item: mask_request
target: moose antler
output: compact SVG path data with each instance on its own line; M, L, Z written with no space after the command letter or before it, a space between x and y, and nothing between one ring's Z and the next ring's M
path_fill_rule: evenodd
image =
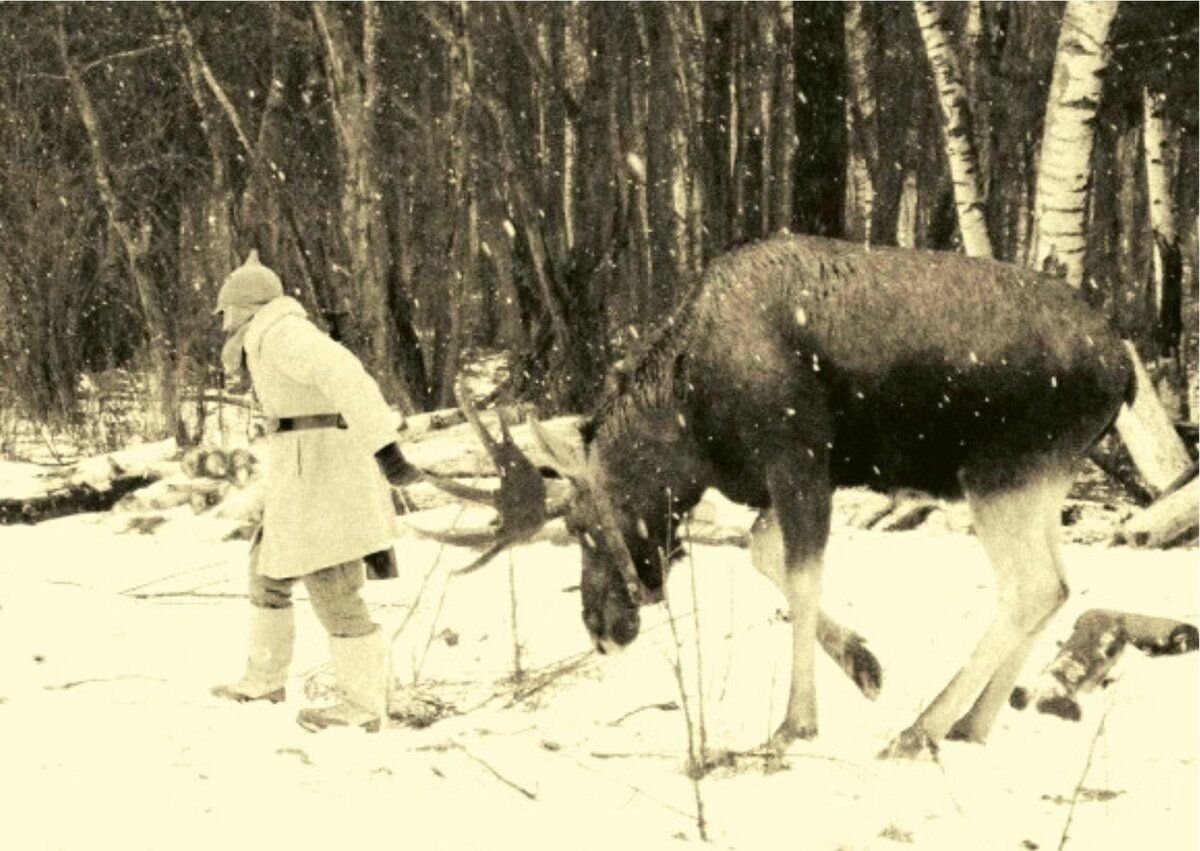
M503 407L498 409L501 437L498 442L483 424L463 384L459 380L455 385L455 397L462 412L491 458L498 472L500 483L499 490L481 489L463 485L443 477L427 474L427 481L455 497L491 505L499 515L498 527L491 531L439 532L418 530L421 534L444 543L474 547L486 545L487 549L472 563L456 571L456 575L471 573L485 565L506 548L531 537L547 523L546 489L540 471L517 446L511 435L508 413Z

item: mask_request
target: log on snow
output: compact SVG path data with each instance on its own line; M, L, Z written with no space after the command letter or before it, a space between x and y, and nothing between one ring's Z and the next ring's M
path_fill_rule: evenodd
M1119 528L1114 537L1115 543L1144 548L1165 548L1193 538L1200 529L1200 478L1193 478L1190 482L1159 499L1151 505L1135 513Z
M1132 344L1126 341L1125 345L1134 370L1138 391L1132 404L1123 406L1116 421L1117 430L1142 477L1155 493L1160 495L1169 491L1192 466L1192 462L1182 441L1176 432L1173 421L1167 416L1155 392L1153 383Z
M1200 646L1200 634L1196 626L1167 618L1107 610L1088 610L1076 620L1072 633L1053 660L1040 675L1032 691L1020 688L1014 691L1012 702L1015 707L1023 708L1032 701L1039 712L1078 721L1083 715L1077 696L1106 685L1111 671L1129 644L1151 656L1172 655L1195 650Z
M33 524L46 520L79 513L107 511L124 496L153 483L160 477L158 473L146 471L137 474L116 475L105 484L98 486L83 482L67 482L46 493L24 498L0 498L0 525Z

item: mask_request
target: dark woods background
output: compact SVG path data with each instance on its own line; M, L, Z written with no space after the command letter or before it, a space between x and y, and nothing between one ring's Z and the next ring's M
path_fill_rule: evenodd
M222 277L254 247L321 324L363 356L391 399L408 412L451 405L453 378L467 355L480 348L509 350L515 390L549 408L582 409L595 396L607 365L668 310L695 270L728 247L784 229L886 243L955 250L958 229L934 83L911 3L770 3L0 4L0 414L63 427L79 421L83 399L135 383L158 411L149 431L189 439L183 413L219 383L212 305ZM1197 204L1197 4L1122 3L1113 26L1093 158L1085 290L1152 359L1193 349ZM1063 7L1058 3L970 3L941 7L965 75L991 243L1000 258L1026 263L1043 120ZM1160 310L1150 296L1154 259L1143 141L1148 102L1167 133L1170 204L1178 230L1177 272Z

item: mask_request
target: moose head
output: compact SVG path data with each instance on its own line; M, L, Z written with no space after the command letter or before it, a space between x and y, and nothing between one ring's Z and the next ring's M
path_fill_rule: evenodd
M530 419L530 430L547 463L539 467L516 445L511 433L512 412L502 407L498 410L501 438L496 440L481 421L462 385L456 386L456 400L499 473L499 489L489 490L469 487L426 471L428 481L455 497L489 505L499 513L499 523L490 531L422 532L438 540L457 545L484 547L484 553L456 573L461 575L479 570L505 549L533 536L550 520L560 516L579 543L582 555L581 592L584 622L598 650L603 653L626 646L636 638L640 627L639 606L661 601L665 568L677 548L661 542L674 542L674 524L669 524L669 534L658 543L652 542L647 522L639 518L628 529L619 516L605 487L602 469L588 449L556 436L536 420ZM566 497L548 501L542 473L568 482Z

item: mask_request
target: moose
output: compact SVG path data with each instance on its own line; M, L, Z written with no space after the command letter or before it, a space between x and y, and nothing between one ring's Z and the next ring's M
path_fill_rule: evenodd
M830 533L833 490L862 485L878 491L917 490L945 500L966 499L977 535L994 569L998 602L995 615L963 668L880 756L917 758L947 737L983 743L1011 691L1034 640L1068 595L1058 541L1061 509L1082 458L1110 426L1135 389L1128 354L1101 315L1058 278L1013 265L949 253L863 246L824 238L783 235L739 248L712 261L634 359L613 373L599 405L581 425L582 452L532 422L539 446L572 487L565 522L582 547L582 619L598 651L607 653L631 644L640 632L639 607L660 600L668 570L681 553L680 523L709 487L760 512L751 530L751 561L783 592L791 617L793 654L788 704L770 745L780 751L817 733L813 649L818 639L830 650L830 635L859 640L819 612L823 554ZM535 532L547 517L514 495L540 488L540 472L515 446L502 418L503 440L491 445L506 496L495 551ZM851 658L870 658L860 682L878 684L878 669L860 644Z

